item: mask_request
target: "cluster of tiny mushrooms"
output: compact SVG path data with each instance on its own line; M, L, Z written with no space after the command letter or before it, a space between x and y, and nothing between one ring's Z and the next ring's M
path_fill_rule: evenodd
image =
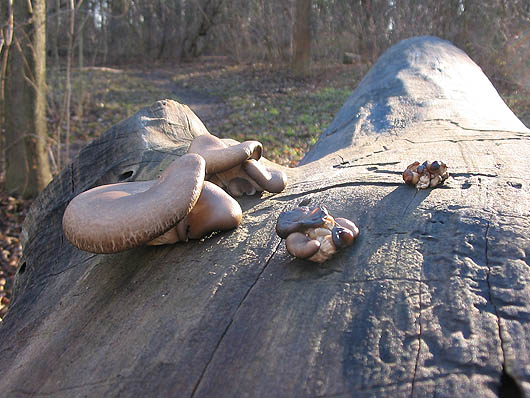
M186 154L173 161L156 180L115 183L96 187L77 195L68 205L63 216L63 231L68 240L75 246L86 251L96 253L115 253L143 245L162 245L202 238L214 232L238 228L242 219L242 211L238 202L233 198L265 191L276 193L283 191L287 183L287 177L283 171L268 167L261 161L262 145L257 141L240 142L230 139L221 139L209 133L196 137L191 143ZM337 250L351 245L359 234L359 228L351 221L344 218L333 218L324 207L300 206L292 210L281 213L276 224L276 233L286 241L286 248L292 256L320 263L327 261ZM403 180L420 188L433 187L447 179L447 166L441 162L426 162L421 165L416 161L403 172Z
M421 164L416 160L414 163L410 164L402 174L403 180L408 184L415 185L417 189L424 189L442 184L449 176L446 164L440 161L432 161L434 162L426 161Z

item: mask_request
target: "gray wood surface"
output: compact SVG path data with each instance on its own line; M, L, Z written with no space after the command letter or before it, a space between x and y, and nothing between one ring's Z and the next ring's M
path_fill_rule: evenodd
M477 65L450 43L431 37L408 39L389 49L366 76L298 169L288 170L290 183L285 192L239 199L244 212L242 225L235 231L221 233L204 240L162 247L144 247L113 255L94 255L74 249L62 236L60 219L67 203L77 193L106 182L152 178L175 157L183 153L193 136L206 131L187 109L171 101L157 103L120 124L86 147L75 161L57 177L36 202L25 225L24 262L17 276L14 304L0 328L0 396L101 397L496 397L504 370L530 397L530 169L530 132L508 109ZM357 242L321 266L291 258L273 229L279 213L309 199L313 205L325 205L333 215L354 219L362 232ZM440 188L419 191L402 183L401 173L410 162L429 159L447 162L452 177Z

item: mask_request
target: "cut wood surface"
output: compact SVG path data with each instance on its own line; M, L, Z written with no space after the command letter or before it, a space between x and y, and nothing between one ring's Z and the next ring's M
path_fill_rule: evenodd
M193 137L207 131L189 109L172 101L161 101L120 123L86 147L37 199L24 226L24 258L17 276L12 308L0 327L0 397L137 397L497 397L500 389L520 388L530 397L530 151L530 132L508 109L477 65L468 56L448 42L428 36L406 40L388 50L366 76L298 168L287 170L290 182L285 192L238 199L244 211L242 224L237 230L221 233L204 240L159 247L143 247L112 255L95 255L77 250L64 239L60 222L66 205L75 195L91 187L112 182L151 179L186 149ZM310 205L324 205L332 215L352 219L362 231L357 241L322 265L291 258L274 229L278 214L310 199ZM414 161L440 160L448 164L451 177L440 188L419 190L404 184L400 173Z

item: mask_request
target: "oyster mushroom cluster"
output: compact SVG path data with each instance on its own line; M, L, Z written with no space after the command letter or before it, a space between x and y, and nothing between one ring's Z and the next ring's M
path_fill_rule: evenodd
M250 195L263 191L280 192L285 188L287 180L285 173L261 164L262 145L256 141L237 142L233 140L225 141L209 134L195 138L186 154L172 162L156 180L118 183L95 187L76 196L68 205L63 216L63 230L68 240L77 247L83 250L96 253L115 253L146 244L151 245L169 244L190 239L199 239L213 232L237 228L241 224L242 212L240 205L224 189L235 196Z
M206 179L212 182L228 191L232 196L253 195L257 192L267 191L274 193L278 193L284 190L288 181L284 172L266 166L262 161L262 144L257 141L246 141L242 143L232 139L220 139L210 134L198 136L194 139L187 152L201 155L206 161Z
M434 187L441 184L449 177L449 173L447 171L447 165L440 161L431 162L427 161L421 164L417 160L414 163L410 164L402 174L403 180L408 184L415 185L417 189L424 189L430 187Z
M306 206L301 206L292 210L281 213L277 221L276 228L276 232L281 238L286 239L286 247L289 253L296 257L320 263L322 263L330 258L340 249L352 245L354 241L359 235L359 228L351 221L344 218L333 218L324 207L320 207L310 208Z

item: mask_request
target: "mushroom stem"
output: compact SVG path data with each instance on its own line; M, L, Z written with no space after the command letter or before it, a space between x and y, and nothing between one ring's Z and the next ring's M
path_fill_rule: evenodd
M170 244L191 239L199 239L213 232L234 229L240 225L242 218L242 210L238 203L223 190L219 187L212 183L205 181L201 194L197 202L189 214L180 221L176 226L172 228L163 235L149 242L148 245L157 245Z
M228 195L224 190L212 183L205 181L202 193L196 205L188 215L181 222L186 224L187 238L192 239L199 239L208 234L215 231L235 229L240 225L242 218L242 211L238 202Z

